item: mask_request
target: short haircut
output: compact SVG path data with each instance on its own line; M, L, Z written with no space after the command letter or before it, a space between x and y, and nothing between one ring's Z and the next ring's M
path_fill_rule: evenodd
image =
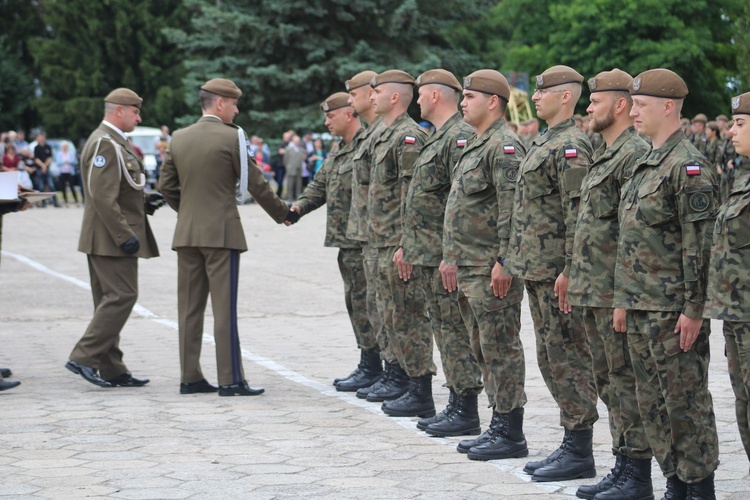
M199 98L202 110L207 110L213 107L216 100L219 96L216 94L200 89L199 92Z

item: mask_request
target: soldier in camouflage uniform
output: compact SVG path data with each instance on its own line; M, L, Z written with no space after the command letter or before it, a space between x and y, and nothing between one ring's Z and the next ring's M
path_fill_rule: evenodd
M415 81L409 74L399 70L390 70L373 77L371 99L375 111L384 121L386 128L371 144L370 152L372 163L368 199L369 245L378 249L378 266L377 291L386 312L384 327L389 343L398 361L397 365L391 367L391 375L381 389L369 393L367 399L371 401L384 400L382 408L385 413L394 416L412 416L429 417L435 415L431 384L431 380L436 371L432 358L432 335L424 301L423 287L418 275L404 276L404 263L398 261L402 234L405 199L417 157L427 136L406 112L412 100Z
M731 384L735 395L735 407L740 436L747 455L750 460L750 293L747 281L747 271L750 267L750 178L744 177L739 180L731 194L719 210L713 234L713 242L708 278L708 299L703 317L724 320L723 330L726 344L726 353ZM731 131L731 139L735 144L737 152L744 155L750 154L750 93L745 93L732 99L734 122Z
M547 121L549 128L535 140L521 167L515 194L512 231L506 271L512 276L524 280L536 333L537 361L545 382L560 410L560 420L565 432L562 446L543 461L528 462L524 470L537 481L553 481L595 477L596 473L592 451L592 429L598 415L596 408L597 396L592 367L592 360L583 324L582 308L571 308L567 300L567 285L573 250L573 241L582 180L591 161L592 151L587 137L574 126L573 109L581 93L582 76L568 66L554 66L536 77L537 88L532 97L539 117Z
M291 209L303 216L325 204L327 208L327 224L325 246L339 247L338 264L344 284L346 306L358 346L361 352L360 373L355 380L340 381L336 386L340 391L353 391L372 384L380 377L382 370L379 348L367 314L367 289L361 245L358 241L345 237L351 207L352 185L352 174L355 154L364 134L364 130L348 101L349 95L341 91L329 97L320 105L325 117L325 124L333 136L342 136L342 141L324 162L314 179L307 187Z
M667 498L714 498L714 471L718 465L718 440L708 378L710 320L702 320L712 232L718 197L715 170L680 131L679 113L688 90L683 80L669 69L653 69L637 75L629 86L633 101L631 113L637 132L652 139L653 150L634 164L632 178L623 186L619 210L620 232L615 273L614 324L616 332L626 332L636 379L636 393L647 439L667 480Z
M450 395L447 408L433 417L421 419L416 426L431 435L448 436L480 433L480 422L477 407L477 396L482 391L481 369L471 349L468 330L462 319L461 309L469 307L466 297L454 287L449 290L444 286L439 268L442 258L442 238L445 207L454 173L454 168L473 131L472 127L465 123L458 111L461 85L453 74L439 68L422 73L417 79L421 117L434 125L437 129L425 142L414 167L414 175L407 193L401 244L403 257L402 273L418 275L423 287L435 341L439 350Z
M691 134L689 137L690 141L693 145L700 153L705 155L708 140L705 133L706 125L708 120L706 114L700 113L693 118L690 130Z
M495 70L482 69L464 78L464 98L461 104L464 120L476 129L476 133L465 149L457 165L446 208L443 236L444 279L451 279L450 267L457 268L458 287L467 296L470 307L466 321L470 325L471 345L477 358L485 367L485 383L492 396L493 415L489 429L476 439L461 441L457 451L468 454L469 459L486 460L528 456L528 449L523 430L523 414L526 401L524 352L520 337L520 320L523 284L503 274L504 260L508 254L513 192L519 165L525 153L521 140L511 131L503 117L510 94L510 88L504 76Z
M595 153L594 161L583 181L573 249L568 294L570 305L582 307L584 324L591 351L597 391L608 410L613 453L617 459L611 473L595 486L580 486L576 494L580 498L592 498L604 491L603 498L644 498L654 496L651 481L651 452L644 431L635 394L635 376L630 358L626 336L613 330L614 269L616 260L619 226L617 218L621 187L629 177L633 164L651 148L636 134L629 113L633 102L627 88L633 77L618 69L597 74L588 81L591 102L587 110L591 118L589 130L600 134L605 142ZM614 487L617 493L608 491Z

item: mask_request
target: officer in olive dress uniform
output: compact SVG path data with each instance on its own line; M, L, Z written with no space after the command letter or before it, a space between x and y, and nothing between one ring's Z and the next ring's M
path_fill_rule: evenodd
M159 256L157 246L146 217L147 212L152 213L162 200L160 194L144 195L145 177L143 164L124 134L131 131L141 122L140 111L142 100L133 90L118 88L105 97L105 115L101 124L89 137L81 156L81 171L87 197L78 249L87 254L94 305L94 316L86 331L71 353L66 368L94 384L102 387L125 386L129 387L145 385L150 380L133 377L123 361L123 354L119 347L120 333L136 302L138 293L138 258L149 258Z
M241 202L248 190L263 209L278 223L298 220L299 214L292 212L268 185L247 148L249 142L245 133L231 122L238 112L237 101L242 92L232 81L218 78L209 81L201 87L199 94L203 115L195 124L174 133L161 170L160 188L167 202L179 215L172 246L178 255L178 308L181 370L180 394L219 392L220 396L249 396L263 394L263 388L251 388L246 382L242 365L237 318L237 300L239 269L239 253L248 250L237 206L237 183L239 179ZM219 388L209 384L204 378L200 365L204 314L209 292L212 300Z

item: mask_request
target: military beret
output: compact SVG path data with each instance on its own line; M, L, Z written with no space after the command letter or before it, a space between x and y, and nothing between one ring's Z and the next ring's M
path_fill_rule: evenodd
M629 87L630 95L645 95L665 98L682 99L688 95L688 90L684 81L675 73L667 69L659 68L645 71L634 78Z
M733 98L731 103L732 107L732 113L736 115L737 114L750 114L750 92L739 95Z
M716 117L716 121L727 121L729 120L727 116L723 114L721 114Z
M589 79L588 82L589 89L591 93L607 91L621 91L628 92L628 86L632 80L632 76L621 70L616 68L610 71L601 72L593 78Z
M459 92L463 89L462 88L456 77L449 71L442 69L435 69L424 72L416 78L416 85L419 87L430 84L438 84L449 87Z
M345 82L346 91L350 91L361 87L366 85L370 85L372 78L378 74L373 71L367 70L355 75Z
M507 79L498 71L490 69L483 69L474 72L464 78L463 86L465 90L470 90L492 95L496 95L508 102L510 95L510 88Z
M573 69L567 66L561 65L557 65L546 70L540 75L536 76L536 88L543 89L570 83L575 83L582 84L584 80L583 76Z
M320 104L320 107L323 112L327 112L335 110L341 108L349 106L348 99L350 94L343 92L337 92L328 97L325 101Z
M415 85L415 80L407 73L401 70L391 69L393 70L388 70L375 76L371 80L370 85L374 88L381 84L392 83Z
M130 89L124 88L119 88L110 92L104 99L105 102L122 105L134 106L140 108L143 99Z
M232 98L238 98L242 95L242 91L231 80L220 78L214 78L205 83L200 89L223 97Z
M700 122L707 123L708 119L706 115L702 113L698 113L692 120L694 122Z

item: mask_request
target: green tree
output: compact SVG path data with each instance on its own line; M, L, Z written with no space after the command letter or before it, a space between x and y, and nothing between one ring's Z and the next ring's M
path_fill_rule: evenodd
M736 31L737 35L735 39L737 47L737 81L733 90L737 93L746 92L750 91L750 3L746 3L744 9L743 15L739 17Z
M42 3L42 19L48 28L46 37L34 40L31 46L42 95L36 102L43 127L51 134L75 138L85 137L100 120L103 112L103 97L115 87L129 87L145 99L141 110L145 125L173 124L173 117L186 111L181 83L184 73L179 50L165 38L162 31L165 27L183 25L189 20L180 0L103 0L95 2L84 0L47 0Z

